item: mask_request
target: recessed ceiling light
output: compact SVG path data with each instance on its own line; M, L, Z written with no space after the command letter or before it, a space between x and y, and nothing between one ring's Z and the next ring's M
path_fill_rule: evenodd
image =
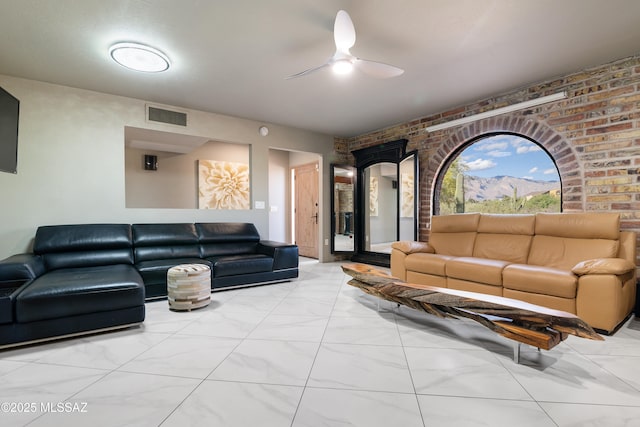
M149 72L159 72L166 71L170 65L170 60L164 53L152 47L141 44L128 42L114 44L110 47L109 52L112 58L119 64L125 67L136 71Z

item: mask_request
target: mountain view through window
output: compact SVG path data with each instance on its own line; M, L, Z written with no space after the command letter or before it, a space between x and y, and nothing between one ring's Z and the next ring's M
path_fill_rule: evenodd
M561 212L561 184L557 168L551 157L537 144L525 138L515 135L501 134L479 140L466 147L451 163L441 179L439 205L439 214L447 214L472 212L512 214L518 213Z

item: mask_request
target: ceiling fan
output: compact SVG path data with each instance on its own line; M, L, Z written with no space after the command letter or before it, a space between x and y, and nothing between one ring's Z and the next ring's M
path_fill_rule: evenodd
M291 79L304 76L329 66L338 74L346 74L356 68L376 78L387 78L399 76L404 73L403 69L384 63L362 59L355 56L350 53L350 48L354 46L356 39L355 29L352 21L347 12L343 10L339 10L336 16L334 27L334 37L336 48L334 55L323 64L286 77L286 79Z

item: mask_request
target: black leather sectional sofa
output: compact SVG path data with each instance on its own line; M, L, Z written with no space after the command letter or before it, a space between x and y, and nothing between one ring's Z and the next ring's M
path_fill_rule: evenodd
M145 284L147 299L161 298L167 295L166 283L167 271L170 267L180 264L198 263L209 265L212 271L211 285L213 290L243 285L281 281L298 277L298 249L296 245L261 240L258 232L254 225L249 223L198 223L194 224L132 224L132 244L136 270L140 273Z
M14 255L0 262L0 347L111 328L130 326L142 322L145 316L144 300L167 297L166 274L170 267L185 263L202 263L210 266L212 273L212 290L238 286L287 280L298 276L298 248L294 245L262 240L253 223L183 223L179 224L98 224L43 226L37 229L32 253Z

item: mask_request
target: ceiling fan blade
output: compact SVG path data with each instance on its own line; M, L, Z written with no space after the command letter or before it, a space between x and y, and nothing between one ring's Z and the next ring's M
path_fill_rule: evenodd
M317 71L330 65L328 64L330 63L325 63L321 65L313 68L308 69L298 73L285 77L285 79L292 79L307 75Z
M387 64L379 62L360 59L358 58L355 62L355 66L360 70L374 77L379 78L389 78L399 76L404 73L403 69Z
M347 12L343 10L339 10L336 16L334 27L334 39L337 50L342 51L347 51L355 44L356 38L355 29L352 21Z

